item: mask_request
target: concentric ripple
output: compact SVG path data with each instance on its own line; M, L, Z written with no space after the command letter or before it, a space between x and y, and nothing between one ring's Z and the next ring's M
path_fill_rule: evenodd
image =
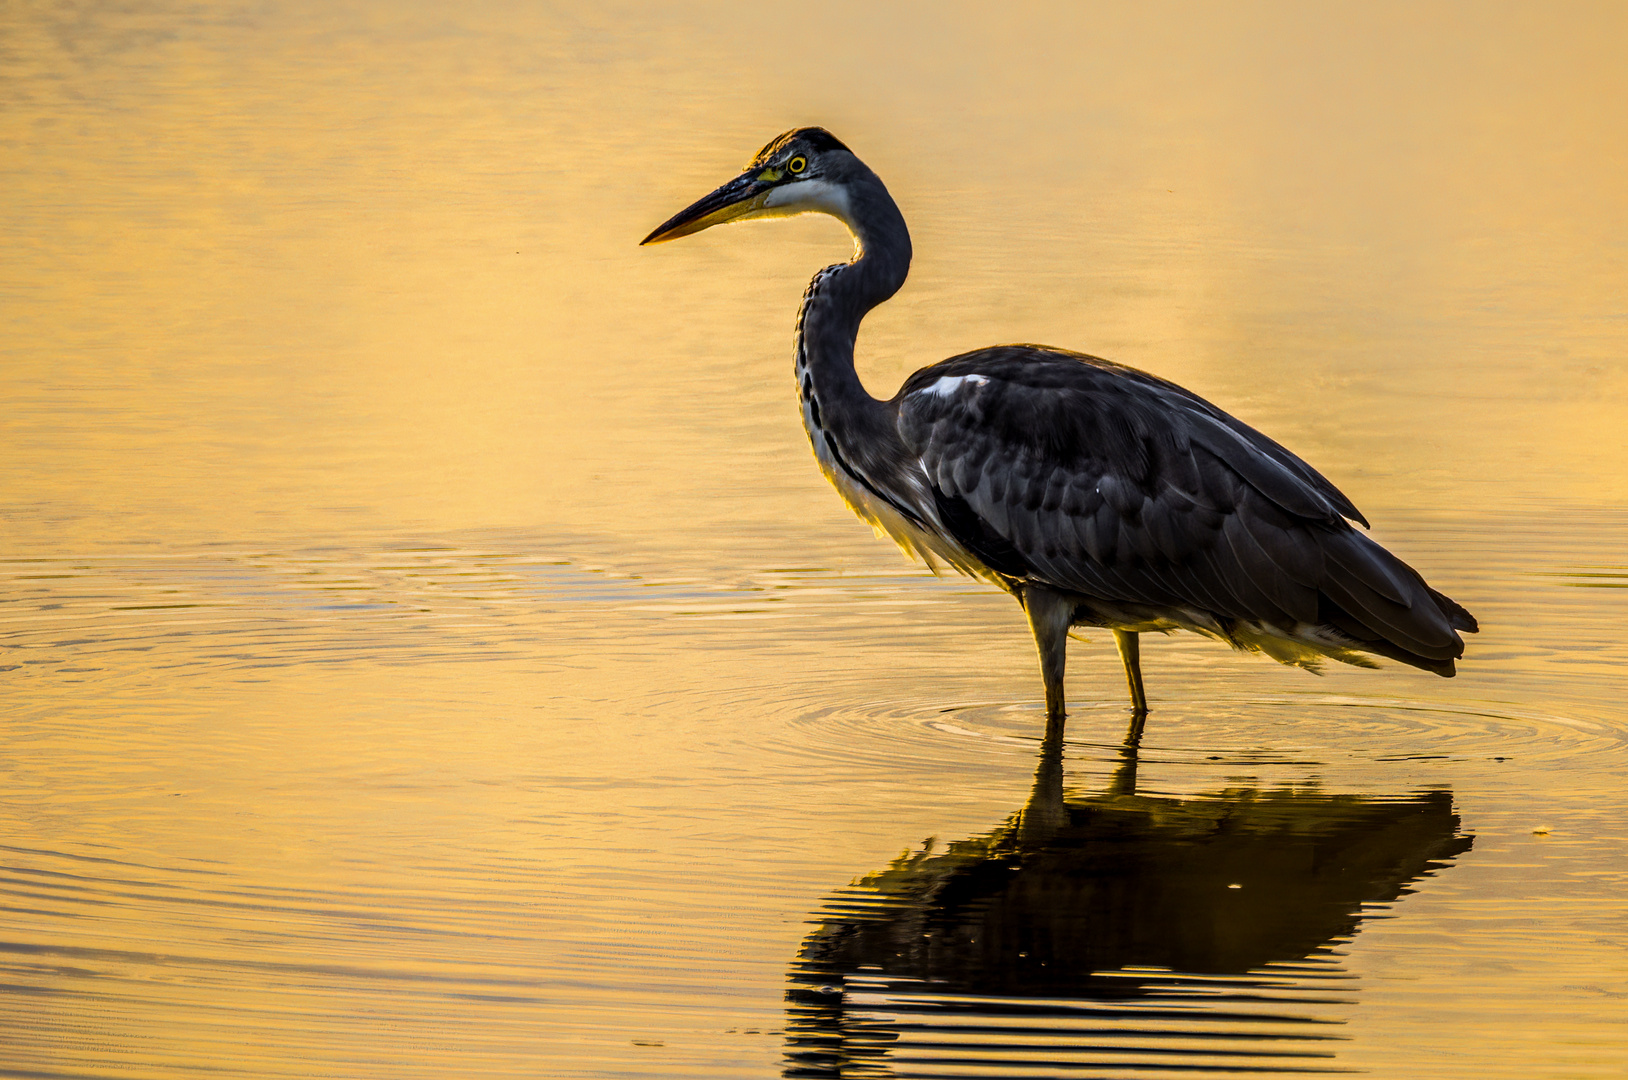
M1521 762L1551 767L1628 752L1628 734L1602 720L1498 707L1490 704L1411 701L1377 697L1308 695L1287 698L1242 700L1209 707L1178 702L1159 706L1150 716L1141 747L1144 761L1173 765L1300 766L1417 761ZM1045 717L1039 702L936 703L928 701L880 701L818 709L797 716L789 722L820 737L801 743L804 752L838 763L926 768L949 754L1015 756L1032 755L1039 745ZM1112 761L1118 752L1129 714L1116 703L1071 708L1068 747L1078 757Z

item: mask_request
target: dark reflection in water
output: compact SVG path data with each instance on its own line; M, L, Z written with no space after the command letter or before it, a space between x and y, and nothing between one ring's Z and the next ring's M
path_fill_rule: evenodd
M1137 748L1127 747L1107 792L1065 801L1060 730L1047 736L1029 803L992 832L935 850L932 842L827 899L789 974L786 1077L1104 1076L1345 1072L1333 1054L1356 990L1335 949L1365 919L1470 847L1446 790L1391 797L1326 794L1316 790L1235 788L1191 799L1136 794Z

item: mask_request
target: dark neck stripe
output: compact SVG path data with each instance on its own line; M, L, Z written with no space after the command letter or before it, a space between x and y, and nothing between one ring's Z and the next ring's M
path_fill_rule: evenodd
M805 292L797 322L797 349L796 364L799 376L799 392L808 403L810 420L824 441L834 464L864 490L918 527L925 529L925 524L917 514L880 490L847 460L837 443L833 431L822 424L817 398L812 389L811 364L803 331L807 315L812 304L821 298L822 289L831 280L854 264L837 264L826 268L815 275Z

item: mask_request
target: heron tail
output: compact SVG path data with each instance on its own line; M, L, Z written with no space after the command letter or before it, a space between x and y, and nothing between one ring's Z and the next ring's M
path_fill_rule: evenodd
M1463 655L1464 643L1458 631L1476 632L1479 624L1465 608L1428 585L1417 571L1360 532L1349 528L1328 534L1325 541L1326 575L1319 584L1318 619L1349 637L1354 647L1447 677L1455 675L1454 661Z

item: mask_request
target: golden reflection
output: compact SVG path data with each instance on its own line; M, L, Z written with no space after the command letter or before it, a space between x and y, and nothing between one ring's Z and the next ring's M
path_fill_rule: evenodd
M1229 1072L1328 1072L1353 989L1336 946L1355 935L1367 909L1394 902L1471 847L1446 790L1391 797L1329 794L1312 788L1231 788L1193 799L1137 794L1138 748L1129 742L1106 790L1084 798L1066 799L1060 724L1045 738L1030 800L997 829L938 850L931 840L829 899L790 970L786 1076L891 1076L890 1063L997 1067L1019 1055L1028 1064L1197 1068L1226 1060Z

